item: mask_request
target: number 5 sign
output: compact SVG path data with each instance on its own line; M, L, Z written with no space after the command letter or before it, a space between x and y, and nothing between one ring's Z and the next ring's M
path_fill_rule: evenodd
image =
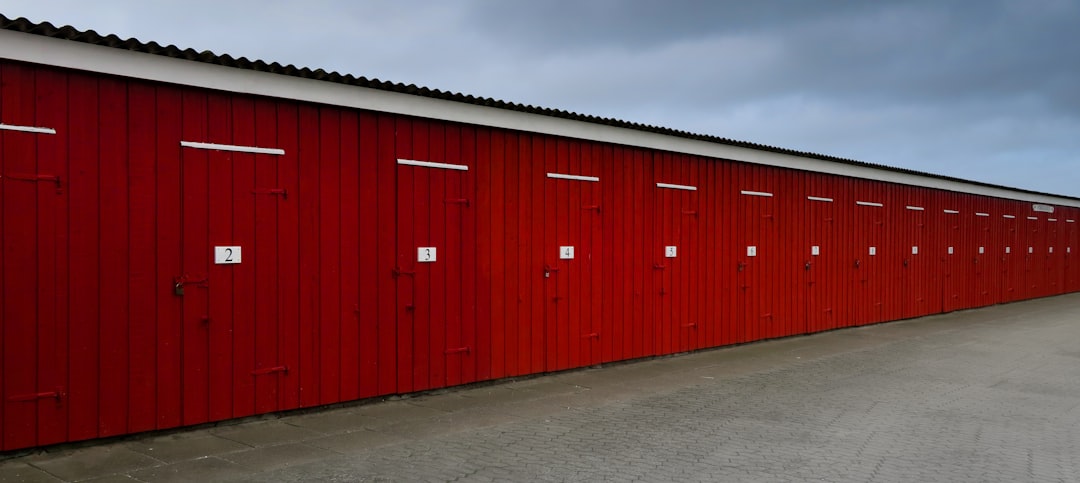
M427 262L436 262L436 247L418 247L417 261L422 263Z

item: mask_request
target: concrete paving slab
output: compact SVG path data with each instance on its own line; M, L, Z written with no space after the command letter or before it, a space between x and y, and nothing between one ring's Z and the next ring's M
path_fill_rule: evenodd
M450 412L470 409L479 405L474 398L468 398L458 394L440 394L438 395L422 396L408 399L408 404L433 409L444 412Z
M483 404L491 406L499 406L537 398L537 394L527 391L513 389L499 385L495 386L485 387L463 392L462 397L484 402Z
M291 425L279 420L260 421L217 428L210 431L216 436L254 447L274 445L310 439L324 435L322 433L309 429Z
M251 449L250 445L245 444L213 434L206 430L199 430L190 432L181 432L163 436L141 439L131 442L126 445L129 449L165 462L169 463Z
M139 481L127 475L120 474L116 475L110 475L102 477L90 479L91 480L81 480L80 483L140 483Z
M49 474L42 470L20 462L4 462L0 464L0 483L54 483L63 481Z
M571 383L558 380L556 378L548 376L549 377L541 377L520 381L516 381L505 385L506 387L514 390L535 393L544 396L580 392L588 389L588 388Z
M301 415L283 417L281 421L287 424L304 428L326 434L335 434L361 430L376 423L377 419L371 416L357 413L351 408L336 408L325 411Z
M295 466L325 458L334 453L326 449L316 447L301 443L288 443L282 445L256 448L220 456L221 459L244 466L253 470L264 471Z
M370 427L379 427L404 421L424 419L444 414L446 412L437 409L415 405L407 399L360 406L353 410L359 415L371 417L374 421L370 423Z
M237 464L214 457L206 457L140 470L130 473L130 476L138 481L148 483L170 483L211 482L227 481L252 474L254 471Z
M343 454L352 454L364 452L378 447L401 443L408 440L397 434L364 430L353 432L328 436L305 441L305 444Z
M403 422L373 429L377 432L407 439L416 439L427 438L508 423L519 420L519 416L507 414L498 410L484 409L458 411L427 419Z
M92 478L127 472L142 468L160 465L161 461L131 450L120 445L111 444L101 446L82 448L55 453L47 453L32 456L26 459L27 463L39 468L60 479L67 481Z

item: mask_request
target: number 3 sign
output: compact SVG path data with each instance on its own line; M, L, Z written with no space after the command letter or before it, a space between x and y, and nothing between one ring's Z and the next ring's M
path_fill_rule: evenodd
M417 262L436 262L436 247L418 247Z

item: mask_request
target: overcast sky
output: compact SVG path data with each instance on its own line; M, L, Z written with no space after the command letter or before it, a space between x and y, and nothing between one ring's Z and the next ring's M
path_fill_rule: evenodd
M310 67L695 132L1071 196L1080 194L1080 0L952 1L808 1L428 0L184 1L116 0L0 0L0 11L7 15L201 50Z

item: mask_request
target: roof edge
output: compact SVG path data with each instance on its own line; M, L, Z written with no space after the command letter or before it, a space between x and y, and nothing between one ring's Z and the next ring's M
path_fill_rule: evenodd
M287 98L492 126L530 130L578 138L583 125L594 134L585 138L727 159L871 179L1028 201L1080 206L1080 198L1006 186L837 157L608 118L522 104L339 73L221 55L152 42L146 43L133 38L123 39L115 35L102 35L92 30L81 31L70 26L57 27L48 22L35 23L25 18L10 19L0 13L0 32L20 33L96 47L107 47L116 52L147 54L163 59L190 61L239 72L277 75L292 80L316 81L327 86L326 90L351 102L343 102L332 96L302 96L288 95L297 87L295 82L278 82L274 89L257 88L261 77L253 79L248 75L226 75L219 69L195 69L200 77L226 77L235 85L225 85L219 82L192 82L192 76L155 76L134 68L124 69L121 64L133 62L129 55L107 55L103 65L93 65L90 59L78 59L90 52L83 49L71 49L79 52L50 56L46 49L9 42L0 45L0 57L90 71L238 92ZM420 99L468 106L502 114L486 115L474 111L463 120L416 107ZM532 120L496 123L522 114L571 122L575 129L530 129L536 124L551 124ZM625 135L612 135L610 128L644 133L649 141L635 142ZM819 166L801 166L799 159L830 163L849 168L823 169ZM681 139L697 147L692 149L659 139L664 137ZM393 95L385 96L356 95L357 87ZM721 146L726 149L702 149L701 143ZM774 154L765 160L754 152ZM895 176L874 176L873 172L891 173ZM954 184L983 189L961 189ZM155 68L162 66L162 62L153 62ZM357 97L367 101L359 106ZM179 69L166 69L176 75Z

